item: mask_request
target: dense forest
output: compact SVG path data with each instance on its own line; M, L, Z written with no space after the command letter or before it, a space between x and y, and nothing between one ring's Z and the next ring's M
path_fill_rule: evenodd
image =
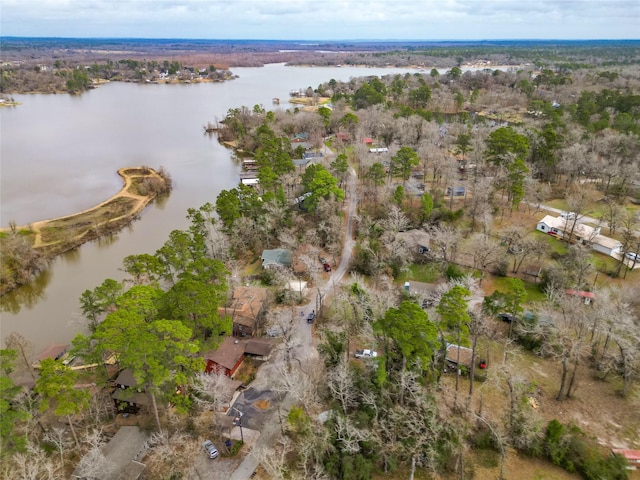
M304 91L307 105L269 112L259 105L234 107L215 128L219 139L255 164L256 185L223 190L211 203L188 210L189 229L174 231L160 250L124 258L125 282L109 279L85 291L79 302L91 332L74 339L72 354L101 366L82 374L54 360L43 361L35 377L28 341L13 334L2 353L2 470L5 478L56 478L78 467L86 477L105 467L102 447L119 414L111 402L114 374L127 368L151 401L136 419L151 435L143 478L181 478L188 474L204 437L223 443L218 423L207 414L221 407L220 374L204 374L204 353L217 348L235 330L233 319L218 310L231 304L236 287L252 285L268 291L257 335L280 328L273 357L242 382L247 386L264 385L274 392L276 440L253 451L260 460L260 478L304 479L442 478L518 478L508 461L539 462L556 473L590 479L628 479L625 459L610 452L613 447L640 448L638 380L640 373L640 82L637 45L622 42L611 45L480 45L416 46L358 53L359 58L394 63L396 57L429 68L413 73L327 82ZM259 263L264 248L292 251L292 266L265 270ZM337 267L343 255L349 262L349 277L325 290L331 278L323 263ZM539 224L556 210L562 235L540 232ZM13 383L18 370L33 372L32 391ZM312 326L299 319L299 309L308 304L316 305ZM610 254L594 248L598 235L616 243ZM461 64L490 60L481 71L462 73ZM307 295L290 290L291 279L309 283ZM354 359L355 350L375 349L374 358ZM349 218L355 223L354 239L344 237ZM492 69L491 64L513 62L517 69ZM101 364L115 354L115 368ZM347 206L357 206L352 218Z

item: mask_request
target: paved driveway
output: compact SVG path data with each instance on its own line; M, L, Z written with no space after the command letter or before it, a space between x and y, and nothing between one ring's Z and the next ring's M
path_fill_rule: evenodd
M233 408L237 409L243 413L242 420L242 426L254 430L261 430L267 418L270 416L277 404L281 402L283 395L268 389L257 389L252 387L242 392L238 397L229 411L228 415L236 417L237 413Z

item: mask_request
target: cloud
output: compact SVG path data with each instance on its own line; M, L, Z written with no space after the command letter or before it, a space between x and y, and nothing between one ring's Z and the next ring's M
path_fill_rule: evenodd
M211 38L331 39L461 39L540 38L638 38L638 20L640 16L640 2L636 0L419 0L230 0L3 0L1 24L3 35L42 36L101 36Z

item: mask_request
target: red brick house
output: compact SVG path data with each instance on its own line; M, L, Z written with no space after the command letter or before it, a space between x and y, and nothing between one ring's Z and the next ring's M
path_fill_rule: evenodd
M232 378L244 360L245 345L238 340L227 336L217 349L205 353L203 357L206 363L205 371L209 373L213 372L220 373Z

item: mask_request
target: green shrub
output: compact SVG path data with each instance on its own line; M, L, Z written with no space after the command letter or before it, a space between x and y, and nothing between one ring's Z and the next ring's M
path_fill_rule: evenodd
M243 441L236 441L235 443L234 441L230 450L229 453L230 456L236 456L244 444Z
M488 450L499 451L499 447L493 434L489 429L484 428L480 430L475 433L472 439L472 443L474 447L480 450Z
M628 473L626 469L626 460L619 456L606 456L601 452L598 444L587 437L578 427L571 425L566 426L554 419L547 426L544 441L543 451L547 459L571 473L577 472L584 478L588 480L624 480L628 479Z
M466 275L465 274L457 265L453 264L448 264L447 267L445 274L448 279L453 280L462 278Z

